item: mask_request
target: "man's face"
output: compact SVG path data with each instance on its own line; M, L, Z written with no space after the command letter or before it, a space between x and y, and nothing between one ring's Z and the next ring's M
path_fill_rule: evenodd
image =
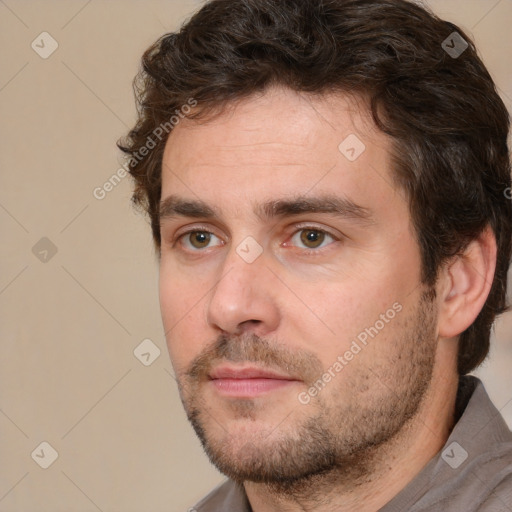
M357 104L342 95L316 98L274 88L260 97L253 97L207 122L183 121L171 132L163 159L160 288L161 311L169 349L185 410L213 463L227 475L237 480L290 483L336 468L362 472L373 450L392 438L418 410L430 382L436 347L436 311L420 283L420 255L411 224L407 201L391 180L390 140L376 130Z

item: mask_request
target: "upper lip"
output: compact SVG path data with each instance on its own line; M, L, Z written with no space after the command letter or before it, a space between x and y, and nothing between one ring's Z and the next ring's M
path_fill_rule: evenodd
M226 378L235 379L251 379L262 378L282 380L298 380L293 377L270 370L252 366L248 367L237 367L225 365L221 365L214 368L209 375L210 379L222 379Z

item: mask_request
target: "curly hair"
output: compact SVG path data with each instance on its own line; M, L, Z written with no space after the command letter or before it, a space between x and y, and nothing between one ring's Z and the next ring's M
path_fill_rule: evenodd
M442 264L461 252L490 225L494 233L498 249L495 275L486 303L473 324L459 336L458 373L467 374L484 360L489 350L490 331L496 316L506 310L507 271L511 260L512 204L506 192L512 186L508 145L509 116L492 80L468 35L455 25L440 19L425 8L405 0L210 0L176 32L164 35L143 54L141 69L134 82L138 108L138 119L135 126L117 146L129 156L129 171L136 183L132 201L149 214L156 248L160 248L159 206L161 193L162 158L168 134L176 124L170 118L214 116L232 103L279 84L299 92L318 94L330 92L350 93L370 98L369 108L377 127L392 138L393 179L407 194L411 217L422 256L422 282L433 287ZM458 49L460 54L449 53L450 48Z

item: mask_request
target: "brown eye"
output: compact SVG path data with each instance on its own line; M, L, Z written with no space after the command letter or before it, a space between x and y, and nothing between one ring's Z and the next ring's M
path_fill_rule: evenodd
M197 249L201 249L206 247L209 245L212 236L211 233L203 231L195 231L187 234L186 237L192 246Z
M304 229L300 231L300 240L302 244L306 247L310 249L316 249L322 245L326 237L326 233L322 231L314 229Z

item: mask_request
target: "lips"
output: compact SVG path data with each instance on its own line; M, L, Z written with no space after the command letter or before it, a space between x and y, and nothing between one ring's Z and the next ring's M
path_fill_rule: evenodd
M251 398L287 387L295 383L300 382L296 378L270 370L254 367L247 367L243 368L224 365L217 367L211 371L209 375L211 383L220 394L227 397L246 398Z
M221 366L213 369L209 376L211 380L222 379L263 379L286 380L298 380L293 377L281 374L268 370L255 367L238 368L226 366Z

